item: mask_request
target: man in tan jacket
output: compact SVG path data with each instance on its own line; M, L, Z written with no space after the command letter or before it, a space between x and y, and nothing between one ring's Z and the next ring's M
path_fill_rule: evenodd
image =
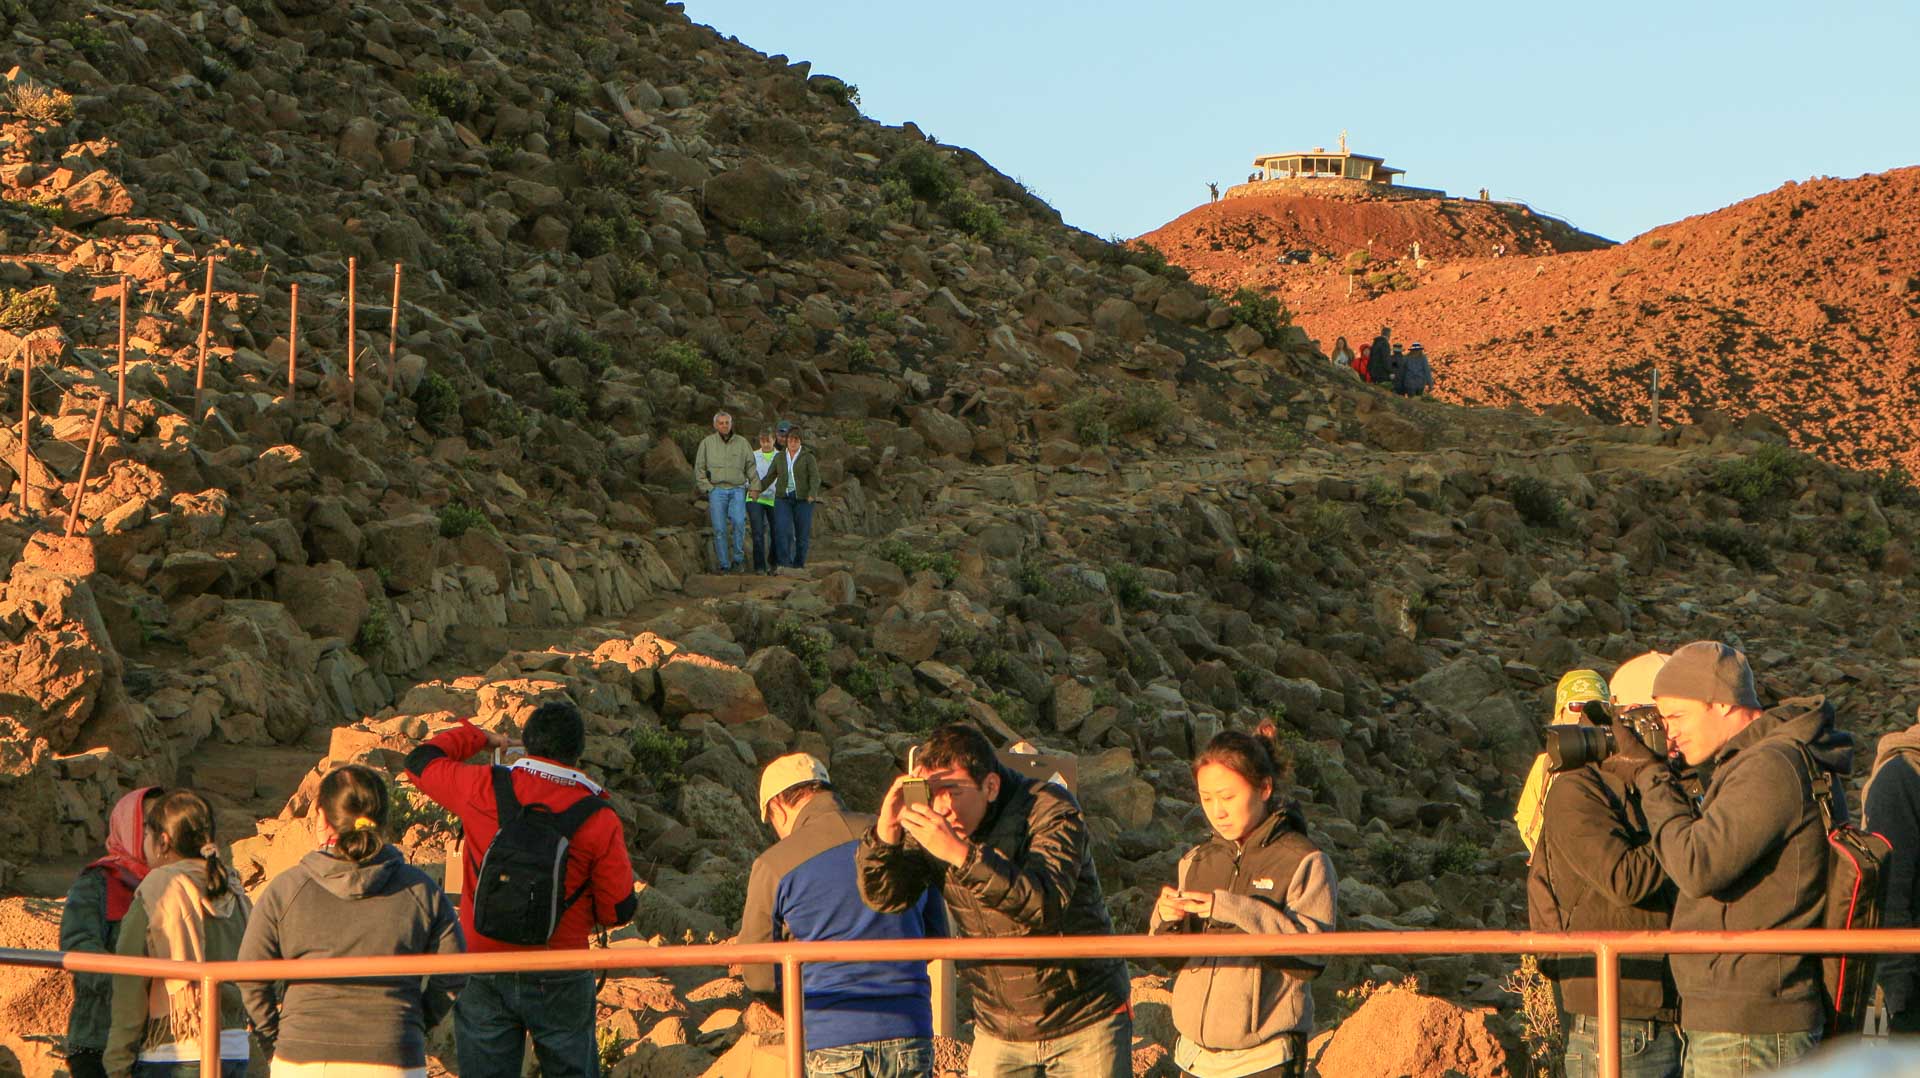
M752 448L747 439L734 433L732 417L724 410L713 417L714 432L706 437L698 447L694 464L694 476L699 493L707 495L710 520L713 529L716 570L721 573L747 570L745 543L747 533L745 503L748 484L756 474Z

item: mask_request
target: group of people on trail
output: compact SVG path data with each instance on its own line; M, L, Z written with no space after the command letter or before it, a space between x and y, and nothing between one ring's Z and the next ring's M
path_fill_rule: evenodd
M781 566L804 570L809 552L813 512L822 484L819 462L812 450L804 447L801 427L784 419L759 433L758 450L751 447L745 437L735 432L731 415L723 410L713 417L713 430L698 446L692 468L698 493L707 496L716 571L721 574L754 572L772 576ZM746 552L750 533L751 557Z
M540 704L523 724L525 755L508 767L463 762L480 752L507 747L506 737L461 724L432 738L410 753L405 765L414 787L457 816L465 838L462 878L469 882L457 909L443 888L396 849L393 795L385 776L359 764L335 768L322 778L307 813L315 848L249 900L219 853L212 806L195 790L144 788L123 796L112 812L107 855L87 866L69 891L61 922L61 948L183 961L306 959L586 948L592 929L625 924L638 907L623 828L595 783L577 770L585 735L580 711L564 701ZM544 1074L558 1078L598 1074L596 987L592 972L515 973L223 983L219 989L220 1069L225 1078L246 1075L256 1041L268 1054L273 1078L425 1078L428 1031L452 1013L461 1078L519 1078L529 1036ZM77 974L65 1050L72 1078L192 1078L200 1071L202 1010L198 980Z
M1338 337L1328 358L1337 367L1351 370L1363 382L1388 386L1395 394L1405 396L1426 396L1432 391L1435 381L1429 358L1421 343L1416 342L1405 348L1390 341L1390 327L1383 326L1378 336L1355 352L1344 336Z
M114 807L107 852L75 881L62 922L62 947L193 961L584 949L593 931L632 919L638 892L621 822L580 764L586 725L572 702L551 699L526 717L519 741L462 722L427 739L404 760L413 787L457 816L464 833L459 906L392 846L393 794L378 771L347 765L325 775L308 810L315 850L248 901L217 852L212 808L193 790L138 789ZM1560 679L1544 752L1525 782L1514 822L1530 857L1526 885L1531 928L1549 932L1802 929L1832 924L1830 843L1845 825L1853 743L1820 697L1762 705L1745 655L1722 642L1701 641L1625 661L1610 678L1579 669ZM870 815L849 809L820 758L795 752L772 759L759 774L758 815L775 839L751 867L738 941L1079 937L1114 933L1083 808L1052 765L1023 744L1000 750L975 726L947 723L925 735ZM226 984L219 1000L223 1073L239 1078L257 1041L278 1077L416 1078L424 1074L426 1031L451 1012L462 1078L518 1078L529 1038L543 1075L597 1075L595 978L586 971ZM1192 793L1209 832L1174 861L1142 929L1151 934L1305 936L1337 930L1338 878L1295 798L1289 757L1272 720L1214 735L1191 761ZM1631 1078L1723 1078L1785 1066L1848 1026L1818 954L1627 955L1618 973L1621 1072ZM1119 1078L1132 1074L1130 982L1123 958L961 962L974 1022L969 1075ZM1172 986L1173 1062L1192 1078L1296 1078L1304 1073L1320 957L1262 955L1184 958ZM932 986L923 962L822 961L803 967L807 1075L926 1078L933 1070ZM197 981L78 975L67 1049L72 1074L180 1078L199 1061ZM1920 726L1884 738L1865 802L1893 851L1886 923L1912 925L1920 830ZM1563 1073L1598 1074L1601 990L1592 957L1558 956L1541 962L1564 1018ZM1886 963L1876 989L1896 1031L1918 1027L1910 964ZM780 968L756 964L743 972L758 1009L783 1005Z

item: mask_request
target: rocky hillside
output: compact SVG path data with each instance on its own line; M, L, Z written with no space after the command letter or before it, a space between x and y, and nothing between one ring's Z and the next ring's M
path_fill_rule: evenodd
M1651 371L1659 367L1663 400L1682 417L1706 410L1766 416L1804 450L1863 469L1920 468L1920 449L1886 416L1911 414L1920 401L1907 370L1920 354L1920 244L1920 167L1846 179L1797 182L1721 210L1658 228L1614 249L1564 254L1508 243L1508 258L1493 259L1485 246L1451 247L1423 242L1421 267L1406 259L1362 267L1350 292L1345 264L1276 268L1258 247L1237 272L1222 256L1177 243L1163 247L1170 258L1219 288L1251 283L1277 294L1315 338L1327 343L1343 333L1357 345L1386 323L1396 326L1396 339L1423 342L1434 355L1442 396L1464 403L1574 406L1610 421L1645 421ZM1372 231L1399 257L1408 253L1391 223L1379 222Z
M510 731L541 698L564 692L590 715L589 766L608 781L649 888L632 947L729 933L750 858L766 840L750 809L758 764L798 746L825 756L855 805L869 804L919 731L953 717L1074 755L1115 919L1133 929L1202 822L1184 760L1218 728L1282 718L1316 835L1341 866L1343 915L1356 927L1507 926L1523 920L1520 847L1507 818L1557 673L1706 635L1743 641L1773 696L1834 692L1857 728L1880 729L1920 702L1909 656L1911 491L1810 461L1719 420L1663 433L1386 398L1338 374L1256 305L1235 306L1151 257L1080 234L975 155L861 118L848 85L690 24L675 5L426 8L293 2L108 9L34 0L1 5L17 55L0 114L0 352L33 357L32 424L0 434L0 494L0 550L0 883L52 896L102 836L106 806L140 781L190 782L213 795L237 866L255 884L299 852L299 819L322 768L353 759L383 764L456 715ZM750 429L795 417L822 455L827 488L809 572L749 580L709 576L687 458L712 411L725 405ZM601 997L610 1053L629 1074L694 1073L749 1042L739 981L709 970L697 978L617 976ZM1405 963L1342 961L1317 991L1416 972L1454 998L1501 1002L1502 959L1446 956ZM1 1047L44 1069L58 978L0 982ZM75 493L97 404L114 391L120 275L129 285L128 408L105 423L86 487ZM428 865L446 858L447 821L410 797L405 848ZM1143 994L1140 1068L1165 1070L1164 992ZM204 413L192 409L206 256L216 256ZM43 941L49 907L34 900L0 917L9 944ZM357 258L362 301L352 341L342 303L348 257ZM393 261L404 264L394 363L386 333ZM20 410L18 366L0 391L0 415Z

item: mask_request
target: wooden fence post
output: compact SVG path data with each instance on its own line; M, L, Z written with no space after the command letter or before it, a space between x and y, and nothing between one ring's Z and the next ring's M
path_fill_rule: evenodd
M19 481L20 485L19 506L20 514L24 520L28 509L29 455L29 436L31 417L30 389L31 355L29 348L24 343L19 349L22 368L21 382L22 402L22 413L19 460Z
M290 285L290 312L288 387L286 398L289 405L294 401L296 389L298 333L299 285L296 281Z
M198 344L198 356L196 367L193 419L196 423L203 417L205 368L210 326L211 306L214 280L215 258L210 253L206 258L206 271L203 298L203 315Z
M126 274L121 274L119 280L118 329L117 395L116 402L116 430L124 434L124 413L126 405L127 325L128 284Z
M71 499L64 534L71 537L75 532L76 525L95 453L104 414L105 402L104 398L98 402L83 460L83 465Z
M402 264L397 260L394 265L392 305L390 317L390 337L387 373L387 389L390 393L395 386L397 355L397 334L400 310Z
M348 263L347 307L347 366L349 398L348 402L350 415L356 406L355 393L357 383L357 258L349 256Z
M1659 374L1657 367L1652 370L1651 383L1651 402L1649 424L1651 428L1657 429L1661 428L1660 411Z

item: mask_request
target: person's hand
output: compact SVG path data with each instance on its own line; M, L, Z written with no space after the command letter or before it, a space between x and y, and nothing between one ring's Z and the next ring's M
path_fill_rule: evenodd
M1211 919L1214 905L1214 893L1210 891L1182 891L1177 893L1176 903L1189 914L1201 920Z
M1156 902L1154 915L1161 924L1174 924L1186 919L1188 911L1180 900L1182 892L1173 887L1163 886Z
M485 736L487 747L491 749L503 749L514 746L517 742L503 731L493 730L487 730L475 727Z
M941 861L957 867L965 861L971 850L969 843L955 832L946 818L934 812L925 805L909 805L900 813L899 822L928 853Z
M902 841L901 813L904 806L901 789L904 781L914 776L903 774L895 778L883 798L876 820L876 832L880 840L890 846L898 846Z
M1622 718L1614 720L1612 727L1615 750L1614 757L1621 759L1624 766L1630 766L1636 771L1659 760L1664 756L1664 752L1657 752L1647 744L1633 723Z

